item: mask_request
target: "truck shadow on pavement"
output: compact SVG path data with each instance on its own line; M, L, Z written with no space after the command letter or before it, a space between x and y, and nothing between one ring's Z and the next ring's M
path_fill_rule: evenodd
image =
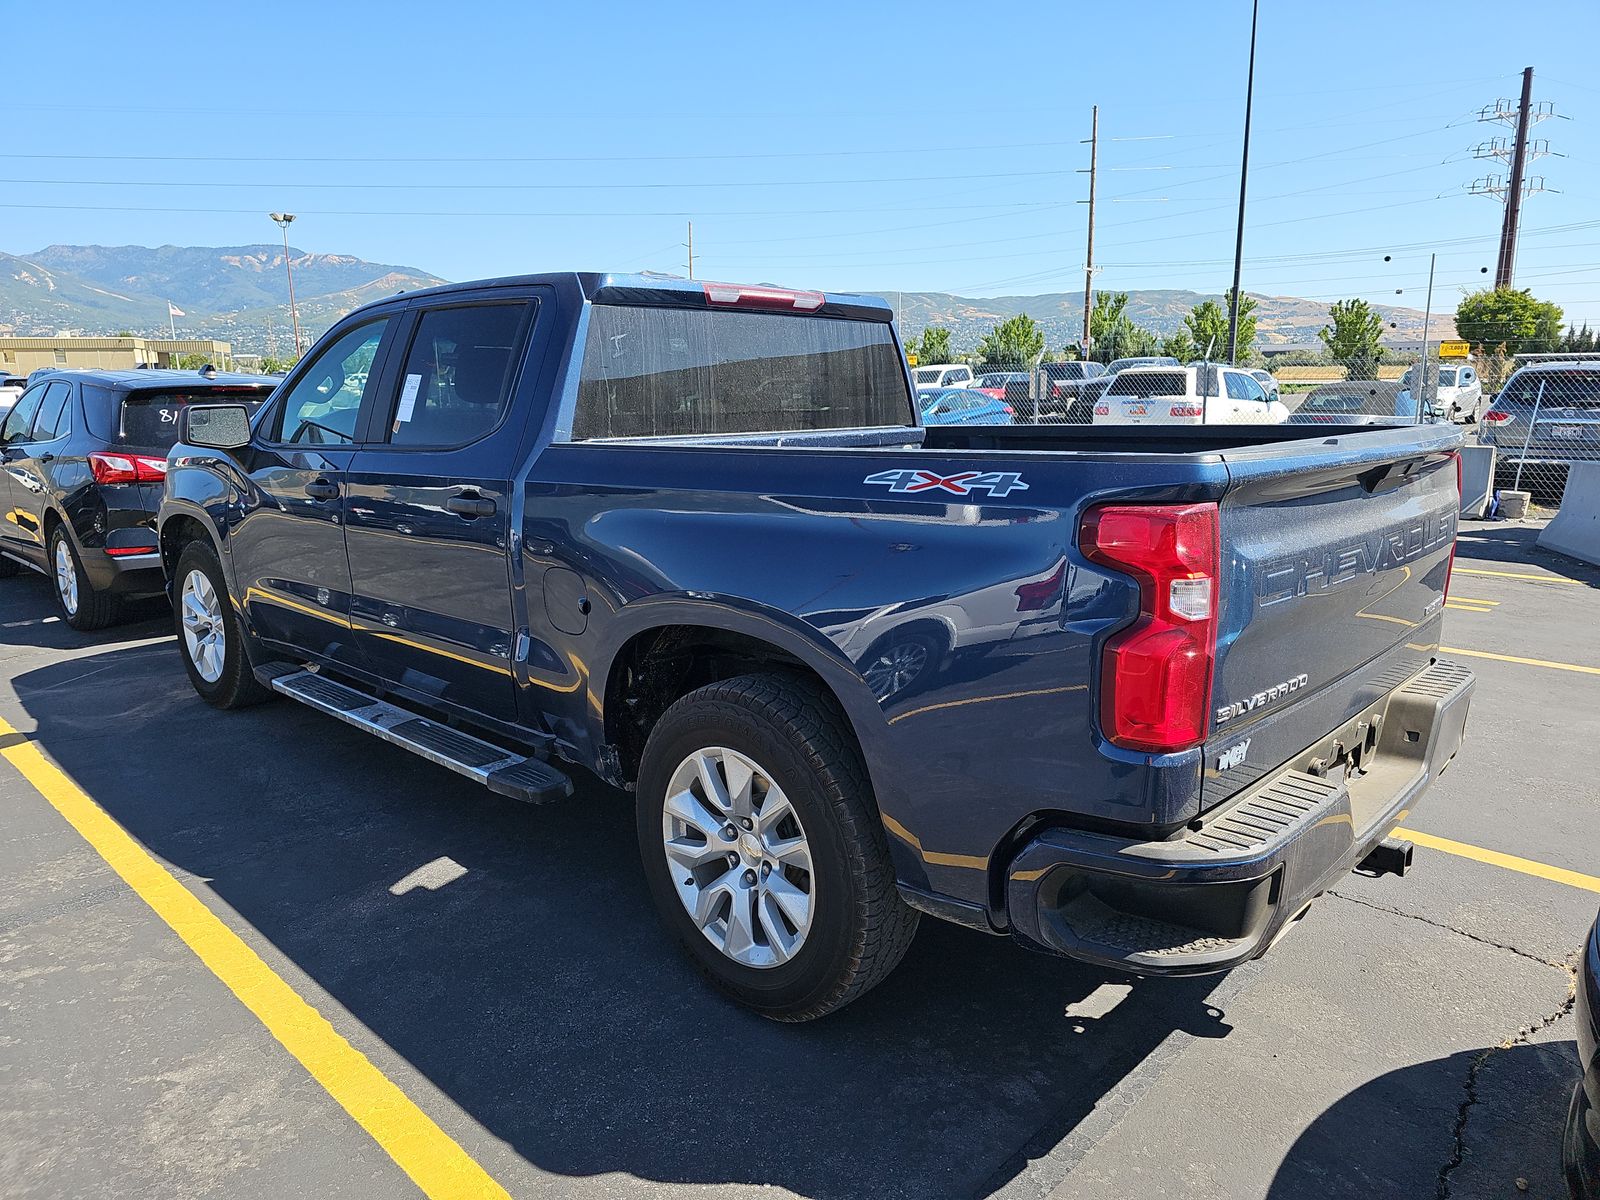
M1373 1200L1377 1197L1453 1196L1465 1200L1521 1195L1552 1197L1568 1195L1561 1168L1561 1141L1568 1107L1579 1072L1576 1050L1570 1039L1458 1053L1387 1072L1345 1096L1319 1116L1293 1144L1274 1177L1266 1200ZM1455 1111L1455 1123L1418 1114L1440 1114L1441 1108Z
M747 1014L711 992L660 931L642 882L627 798L581 776L575 798L549 807L524 807L288 701L230 714L207 709L190 691L178 657L144 645L78 656L18 675L11 683L45 750L128 831L191 880L292 981L301 971L349 1012L327 1014L407 1090L418 1072L537 1171L578 1178L617 1172L663 1183L775 1185L812 1198L973 1196L1000 1186L1053 1146L1174 1030L1222 1037L1222 1014L1205 1003L1218 979L1141 982L1108 1011L1073 1012L1103 984L1126 979L1018 949L1013 943L926 920L909 957L883 987L819 1024L784 1027ZM528 1165L491 1158L484 1163L516 1195L540 1190Z

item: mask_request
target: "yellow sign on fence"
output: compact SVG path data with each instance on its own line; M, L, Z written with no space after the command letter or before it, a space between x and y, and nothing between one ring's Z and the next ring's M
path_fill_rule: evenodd
M1439 344L1438 352L1439 358L1465 358L1470 357L1470 344L1463 341L1446 341Z

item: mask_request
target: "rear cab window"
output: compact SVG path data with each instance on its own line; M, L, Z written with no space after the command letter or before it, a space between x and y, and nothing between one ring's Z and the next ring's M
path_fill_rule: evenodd
M759 312L595 304L591 312L571 436L574 441L609 438L795 432L907 426L916 424L901 357L888 322Z

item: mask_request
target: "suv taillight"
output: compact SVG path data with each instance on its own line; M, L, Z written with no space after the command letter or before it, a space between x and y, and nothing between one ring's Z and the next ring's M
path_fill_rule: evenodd
M1080 549L1088 559L1134 576L1140 586L1140 615L1132 626L1114 635L1106 644L1102 655L1100 713L1103 733L1115 746L1163 754L1203 743L1209 730L1210 694L1216 647L1217 578L1220 553L1218 507L1214 503L1179 506L1103 505L1088 510L1080 527Z
M1510 419L1511 415L1509 412L1503 411L1490 410L1483 413L1481 418L1483 422L1494 425L1502 423Z
M164 482L167 464L164 458L142 455L94 452L87 456L94 482L101 484L121 484L141 482Z

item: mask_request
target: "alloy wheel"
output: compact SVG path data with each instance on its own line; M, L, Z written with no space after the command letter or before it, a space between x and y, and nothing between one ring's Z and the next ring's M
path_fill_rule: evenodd
M59 536L56 542L54 558L54 577L59 597L66 612L70 615L76 615L79 604L79 585L75 563L70 546L64 536Z
M200 570L191 570L184 580L180 598L183 633L186 651L196 671L206 683L216 683L222 675L226 646L221 606L217 593L209 578Z
M807 835L793 806L771 774L748 756L724 747L706 747L688 756L674 771L668 785L662 824L663 847L677 895L699 931L726 957L749 968L773 968L793 959L804 943L814 918L815 880Z

